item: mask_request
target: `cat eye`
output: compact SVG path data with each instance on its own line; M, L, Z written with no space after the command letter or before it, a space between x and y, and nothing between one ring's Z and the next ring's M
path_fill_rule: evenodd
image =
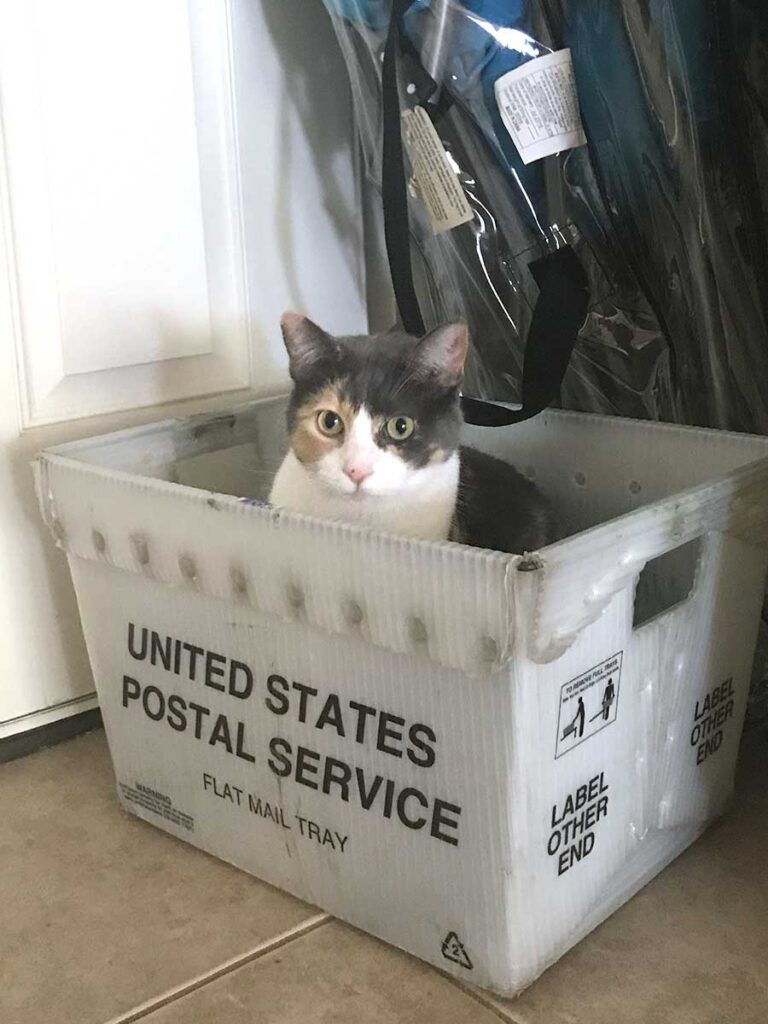
M344 426L342 419L337 413L331 410L322 410L317 415L316 420L319 431L326 436L331 437L340 435L343 432Z
M386 431L390 438L396 441L403 441L409 438L413 434L415 427L415 422L411 417L405 416L394 416L389 419L386 424Z

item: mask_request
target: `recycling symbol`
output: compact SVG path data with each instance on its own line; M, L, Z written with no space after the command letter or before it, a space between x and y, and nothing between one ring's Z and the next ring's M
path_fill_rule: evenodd
M442 943L441 950L444 958L457 964L469 970L473 970L473 965L471 960L467 953L465 948L455 932L449 932Z

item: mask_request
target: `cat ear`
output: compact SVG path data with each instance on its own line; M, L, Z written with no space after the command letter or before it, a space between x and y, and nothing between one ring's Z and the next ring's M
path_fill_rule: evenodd
M288 310L281 318L281 329L285 345L289 358L289 368L292 379L297 380L304 377L321 363L333 358L335 351L334 340L312 321L305 316Z
M435 378L445 387L455 387L461 382L469 343L468 327L465 323L457 321L442 325L424 336L417 344L415 351L415 357L426 373Z

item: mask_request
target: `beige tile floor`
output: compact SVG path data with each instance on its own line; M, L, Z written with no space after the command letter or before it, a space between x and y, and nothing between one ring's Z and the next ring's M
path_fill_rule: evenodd
M99 731L0 768L0 1024L98 1024L134 1021L159 1024L491 1024L500 1020L520 1024L768 1024L768 735L753 730L743 747L736 801L731 811L665 872L512 1003L464 990L436 971L203 854L122 813L115 801L105 740Z

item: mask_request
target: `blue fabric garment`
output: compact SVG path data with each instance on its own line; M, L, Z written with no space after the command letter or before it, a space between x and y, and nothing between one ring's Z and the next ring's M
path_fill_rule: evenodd
M374 30L382 30L386 28L389 22L391 6L391 0L322 0L329 12L356 24L360 24ZM416 0L416 6L424 7L429 5L430 0Z
M566 0L564 38L571 49L590 156L626 262L635 269L647 297L657 312L674 354L675 382L680 398L679 417L683 422L747 431L768 432L768 336L764 296L765 258L749 240L761 214L748 180L752 143L740 126L743 103L732 75L739 41L732 40L720 5L692 0L648 0L643 17L630 13L630 0L589 4Z

